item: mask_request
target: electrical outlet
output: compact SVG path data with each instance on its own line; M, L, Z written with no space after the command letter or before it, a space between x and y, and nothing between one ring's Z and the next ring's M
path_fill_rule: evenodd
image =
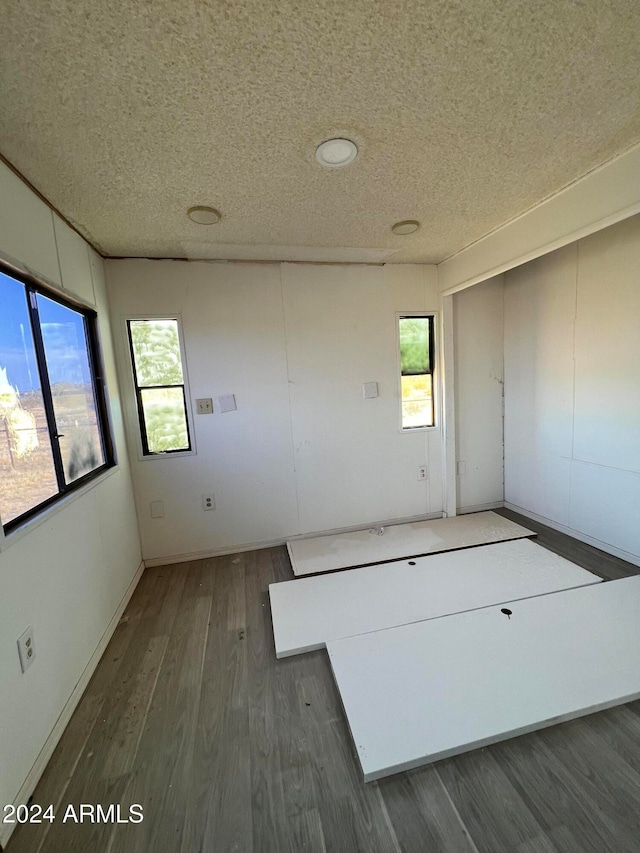
M150 501L150 512L151 518L163 518L165 515L164 502L159 500L160 501Z
M215 510L215 499L213 493L208 495L202 495L203 509L205 511Z
M17 641L19 655L22 672L24 673L28 667L32 664L35 657L35 647L33 633L33 629L30 625Z
M419 481L422 480L427 480L427 467L428 466L424 465L418 467L418 471L417 478Z
M466 474L466 462L464 461L458 461L456 467L456 472L458 476L461 476Z

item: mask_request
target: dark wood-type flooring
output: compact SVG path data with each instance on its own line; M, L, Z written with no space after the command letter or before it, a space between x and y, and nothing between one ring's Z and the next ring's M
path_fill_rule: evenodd
M275 661L267 587L269 582L292 578L285 547L253 552L147 570L34 794L34 802L56 807L56 822L19 827L9 843L7 853L249 853L316 853L383 853L640 853L640 701L367 785L363 784L325 651ZM539 543L610 580L637 572L633 566L505 510L504 515L539 530ZM68 803L120 804L123 818L133 802L144 806L144 822L137 824L63 824L61 818Z

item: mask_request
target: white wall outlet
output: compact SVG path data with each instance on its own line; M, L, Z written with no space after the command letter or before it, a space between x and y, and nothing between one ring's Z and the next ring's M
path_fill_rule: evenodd
M19 655L22 672L24 673L29 666L33 663L36 654L33 633L33 629L30 625L17 641Z
M213 403L212 398L200 398L196 400L197 410L197 414L213 414Z
M224 394L216 397L216 408L219 413L224 413L234 411L237 409L235 394Z
M458 461L456 465L456 472L458 476L466 474L466 462L464 461Z
M162 518L165 516L164 501L150 501L150 513L152 518Z
M423 481L428 479L427 472L427 467L428 466L424 465L418 467L418 471L417 478L419 481Z
M363 397L366 399L372 399L378 397L378 382L367 382L363 384Z
M213 494L202 495L203 509L205 511L215 510L215 499Z

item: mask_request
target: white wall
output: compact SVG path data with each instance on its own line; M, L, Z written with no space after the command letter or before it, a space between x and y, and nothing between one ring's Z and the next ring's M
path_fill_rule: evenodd
M436 268L423 266L312 265L308 264L227 264L132 260L106 262L112 314L118 325L121 380L127 385L128 417L132 464L145 559L158 560L262 544L300 534L440 512L442 508L441 429L404 435L400 431L396 312L438 309ZM123 319L126 315L181 313L192 399L227 393L236 394L238 412L194 416L197 455L189 457L139 459L137 445L137 425ZM362 382L378 381L380 397L363 400ZM151 519L149 504L157 499L165 502L165 518ZM217 509L204 513L201 504L201 494L214 492ZM429 465L429 481L418 482L417 468Z
M505 274L505 501L551 521L637 563L640 555L640 216L635 216Z
M97 308L119 466L44 513L25 528L7 537L0 545L0 799L2 805L29 796L62 728L55 723L71 714L70 698L91 660L140 567L141 557L108 316L102 259L6 167L0 163L0 254ZM28 625L33 627L37 658L25 674L21 674L16 641ZM5 843L10 826L0 828L0 843Z
M453 298L454 316L454 351L456 418L457 494L457 507L460 512L479 510L502 505L504 497L503 478L503 276L500 275L455 294Z

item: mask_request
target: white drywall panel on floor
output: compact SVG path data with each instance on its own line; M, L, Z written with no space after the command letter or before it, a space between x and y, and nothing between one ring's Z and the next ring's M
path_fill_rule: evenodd
M536 536L534 532L493 512L482 512L463 516L387 526L288 541L287 544L294 574L300 576L393 560L410 556L441 552L519 538Z
M505 441L505 499L564 524L568 524L568 477L573 435L573 342L576 290L575 266L576 246L571 245L508 273L505 277L504 299Z
M330 642L327 649L365 780L370 781L622 703L640 698L640 576L517 601L508 605L513 615L504 615L501 605Z
M282 278L297 486L301 532L331 529L365 523L375 518L401 518L441 510L441 491L417 479L417 467L427 463L428 432L401 433L400 424L397 312L408 310L437 310L438 296L434 280L427 294L424 267L411 265L394 268L352 265L327 267L282 264ZM379 397L364 400L361 385L369 381L378 382ZM440 430L433 436L439 449Z
M495 604L600 582L600 578L528 540L518 540L483 546L392 563L386 563L325 575L271 584L269 589L276 655L280 658L322 648L332 640L434 618Z
M503 276L497 277L455 294L453 298L454 312L456 426L457 486L457 506L459 510L504 500L503 471Z
M573 455L575 459L630 471L640 472L640 215L580 241L578 253L578 289L575 349L576 377L574 443Z
M580 532L584 533L633 555L640 555L640 473L573 461L571 472L571 511L570 526Z
M0 162L0 250L12 259L22 264L35 273L39 273L55 284L61 284L60 272L52 219L52 212L45 203L32 192L4 163Z

